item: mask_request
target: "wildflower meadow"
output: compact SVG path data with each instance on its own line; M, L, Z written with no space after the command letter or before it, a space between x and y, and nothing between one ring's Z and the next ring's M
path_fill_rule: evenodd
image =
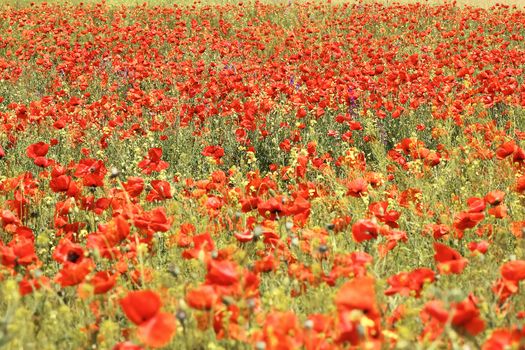
M83 349L282 350L389 349L525 350L525 121L525 10L523 6L448 2L294 1L119 1L0 1L0 349Z

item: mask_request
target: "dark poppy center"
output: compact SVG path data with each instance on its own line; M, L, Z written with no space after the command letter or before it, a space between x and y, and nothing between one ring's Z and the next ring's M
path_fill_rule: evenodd
M71 251L72 252L68 252L67 257L67 261L74 263L75 263L79 260L80 256L78 253Z

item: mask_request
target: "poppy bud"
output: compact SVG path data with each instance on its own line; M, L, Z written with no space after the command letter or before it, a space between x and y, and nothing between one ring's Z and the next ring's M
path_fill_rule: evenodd
M116 167L112 167L111 170L110 178L113 179L118 177L120 173L119 171Z
M228 296L223 296L222 299L223 304L227 306L234 304L234 299L232 297Z
M183 310L178 310L175 315L177 319L178 319L181 324L184 324L187 317L187 315L185 311Z
M357 323L356 330L357 332L360 337L361 338L365 336L365 330L363 326L364 325L358 324Z
M248 308L253 309L256 307L256 303L254 298L251 298L247 300L247 302Z
M304 328L308 330L309 330L313 329L314 325L314 322L311 320L309 319L304 322Z
M172 266L168 268L168 272L174 277L177 278L180 274L180 270L178 266Z
M256 226L253 230L254 237L257 238L258 238L263 235L263 230L261 226Z
M318 249L319 253L323 254L327 252L328 251L328 247L325 245L323 244L319 246Z

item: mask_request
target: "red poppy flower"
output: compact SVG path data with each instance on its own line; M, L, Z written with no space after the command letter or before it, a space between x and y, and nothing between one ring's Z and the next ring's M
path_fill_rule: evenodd
M138 177L133 177L133 176L127 178L127 182L123 182L122 184L125 190L128 194L130 197L135 198L139 196L142 192L144 189L144 181L142 178Z
M45 168L52 164L52 161L44 157L38 157L34 159L34 164L40 167Z
M508 210L506 205L504 204L500 204L490 208L488 211L489 214L498 219L500 219L504 218L508 216Z
M344 230L350 225L351 221L351 217L347 215L341 217L337 217L332 220L331 226L330 226L332 231L336 233L340 232Z
M432 233L433 238L437 240L445 236L450 232L450 228L446 225L442 224L430 224L425 227L424 234L428 234Z
M433 282L435 279L435 274L433 270L426 268L420 268L407 273L408 272L403 272L390 277L387 281L390 286L385 292L385 295L393 295L398 293L405 296L409 296L411 292L415 292L415 296L417 299L420 295L422 288L426 282Z
M4 246L2 242L0 242L0 260L1 264L7 267L14 268L17 264L16 260L17 258L12 248L8 246Z
M206 278L207 283L219 285L224 286L228 286L234 284L238 282L238 274L236 270L236 265L230 261L224 260L223 261L211 260L208 266L208 272Z
M19 291L22 296L29 294L36 290L38 290L43 286L48 286L49 284L49 280L48 278L44 276L32 278L30 278L26 276L19 283Z
M0 218L2 222L2 225L5 229L6 226L11 225L17 226L21 224L20 219L11 211L7 209L5 209L0 212Z
M442 274L458 274L462 272L468 263L468 260L464 258L455 250L441 243L435 242L434 245L435 253L434 257L437 263L438 270Z
M84 253L84 248L80 245L72 242L68 239L64 238L59 243L55 249L53 253L53 259L58 262L63 263L69 262L73 263L77 263L84 259L85 254Z
M124 342L122 342L115 345L112 350L143 350L143 347L140 346L132 343L128 341Z
M51 188L53 192L57 193L58 192L66 192L68 191L70 187L72 182L72 178L70 176L66 175L60 175L58 176L53 178L50 182L50 188Z
M368 182L363 178L359 178L350 182L347 186L347 192L346 194L351 196L354 197L360 197L364 195L368 192Z
M398 228L399 226L397 223L397 221L401 215L401 213L395 210L387 210L388 206L388 202L384 201L379 202L374 202L369 205L369 211L380 221L384 223L393 228Z
M137 335L141 342L147 346L154 348L160 348L167 345L175 334L177 326L177 321L174 315L170 313L159 312L153 317L139 325L137 331Z
M78 164L75 171L74 176L80 178L82 178L84 186L101 187L103 186L103 180L107 170L103 162L99 160L91 159L82 159Z
M335 297L335 305L339 311L361 310L367 314L376 314L378 310L376 302L375 287L375 282L373 278L369 277L358 277L346 283L340 288Z
M26 153L28 157L33 159L33 160L39 157L45 157L47 154L49 149L49 145L47 143L43 142L38 142L27 147L26 152Z
M472 198L467 199L467 203L469 207L468 213L477 213L482 212L485 210L486 206L485 200L480 198L474 197L470 197Z
M441 323L446 323L449 317L449 313L445 307L444 306L443 302L439 300L434 300L426 303L422 311L426 313Z
M519 193L524 193L525 191L525 175L521 175L516 181L516 191Z
M249 230L246 230L242 232L238 232L234 233L234 236L239 242L244 243L250 242L254 238L254 234Z
M84 258L78 262L70 262L68 261L64 263L62 268L55 277L55 281L63 287L70 286L74 286L79 284L83 282L88 274L92 271L94 264L91 259Z
M282 198L271 198L265 202L259 203L258 207L258 211L260 215L267 219L271 220L275 220L283 214L285 214L285 208L282 203Z
M290 311L285 312L272 312L266 316L264 325L262 338L265 344L269 344L268 350L300 349L303 343L303 330L296 315Z
M424 158L424 164L431 167L438 165L441 161L441 154L435 151L430 151Z
M499 303L503 303L510 297L515 294L519 291L519 280L514 280L502 278L499 279L493 284L492 289L493 293L498 297Z
M496 350L517 349L521 349L523 345L525 338L525 332L517 328L510 329L495 329L487 340L483 345L482 350Z
M509 225L511 225L510 230L513 235L517 238L522 238L524 233L525 233L525 221L515 221L517 222L513 222Z
M310 214L311 205L310 201L306 199L301 195L297 195L293 202L291 202L286 211L288 215L293 215L296 222L300 222L305 223Z
M152 189L148 194L146 198L147 201L151 202L156 201L160 201L173 198L172 197L171 191L171 187L170 185L167 181L159 180L153 180L151 183Z
M241 211L245 213L249 212L252 210L257 209L258 206L261 201L262 200L258 197L250 197L246 198L242 198L240 201L241 205Z
M208 233L204 233L202 234L196 235L192 238L193 244L193 248L185 250L182 254L183 258L188 259L197 259L201 251L207 253L212 252L215 248L215 243L210 234Z
M491 205L499 205L503 200L505 196L505 192L499 190L495 190L490 192L484 197L484 200Z
M110 290L115 286L116 282L116 275L112 275L107 271L100 271L95 274L89 282L94 286L94 294L103 294Z
M208 157L212 157L215 159L216 163L220 163L221 159L224 155L225 154L224 149L220 146L206 146L201 153L204 156Z
M359 310L372 324L368 326L364 329L369 340L380 338L380 316L376 301L375 292L375 283L373 278L369 277L357 277L343 285L337 293L335 297L335 302L338 312L338 333L337 342L341 343L348 342L353 345L358 345L362 337L361 335L363 330L360 322L361 318L352 317L352 311Z
M465 330L470 334L474 336L478 334L483 331L485 327L485 323L480 317L480 313L477 307L477 300L471 293L466 299L459 303L453 305L454 311L451 322L453 326L457 328L461 328Z
M120 299L120 306L130 321L137 325L140 325L152 319L154 316L158 314L162 304L160 297L154 292L150 290L143 290L139 291L130 291L124 298Z
M142 169L144 174L150 174L153 172L159 172L169 168L169 164L165 161L161 160L163 152L161 148L152 148L148 150L148 155L144 157L144 159L138 163L138 167Z
M218 297L213 287L209 285L202 285L197 288L190 290L186 295L186 301L190 307L201 310L209 310L218 302Z
M512 140L504 143L497 148L496 153L498 159L503 159L512 154L513 154L517 147L515 143L516 142Z
M172 219L167 216L166 211L164 207L159 207L154 209L149 212L145 212L141 215L136 217L134 221L134 225L138 228L148 231L152 234L155 232L167 232L170 228L172 223Z
M254 271L258 273L263 272L268 272L275 271L279 266L279 261L274 257L275 256L270 254L263 257L259 260L255 261Z
M501 266L501 274L506 280L520 281L525 279L525 260L513 260L515 261L510 261L506 263Z
M12 240L9 244L10 248L11 246L16 257L17 264L22 266L26 266L38 261L36 254L33 240L23 237L18 236L18 237Z
M485 215L483 212L464 212L457 214L454 221L454 227L459 230L462 231L471 228L475 227L478 223L484 219Z
M484 241L476 242L469 242L467 245L468 249L472 252L476 252L481 254L485 254L487 252L489 245L489 244L487 241L483 240Z
M117 215L112 218L106 225L99 225L99 232L104 234L107 239L113 242L117 243L123 240L129 236L130 232L130 225L126 219L121 215Z
M217 214L217 212L223 205L224 204L222 199L218 197L214 196L209 196L206 200L206 201L205 205L208 210L209 208L209 214L213 213Z
M364 241L373 239L377 238L379 231L379 227L374 221L367 219L362 219L355 222L352 226L352 233L353 237L356 242L360 243Z

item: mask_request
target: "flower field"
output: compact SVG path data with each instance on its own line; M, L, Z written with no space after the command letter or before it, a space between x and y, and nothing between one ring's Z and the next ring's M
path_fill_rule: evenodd
M215 4L110 4L109 3L20 3L0 5L0 349L255 349L259 350L402 349L525 349L525 203L525 10L503 5L481 8L446 3L442 5L321 2L254 2Z

